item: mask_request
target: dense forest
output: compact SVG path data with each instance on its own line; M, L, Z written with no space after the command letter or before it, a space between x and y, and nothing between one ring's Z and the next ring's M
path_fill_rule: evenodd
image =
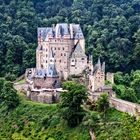
M100 55L102 61L105 60L107 65L107 71L118 71L129 72L132 70L139 69L140 67L139 58L140 52L140 0L29 0L0 0L0 76L8 76L12 74L13 78L19 76L24 73L26 68L35 66L35 50L37 46L37 27L50 26L57 23L61 22L72 23L79 23L83 29L86 40L86 46L87 54L92 53L94 61L95 62Z

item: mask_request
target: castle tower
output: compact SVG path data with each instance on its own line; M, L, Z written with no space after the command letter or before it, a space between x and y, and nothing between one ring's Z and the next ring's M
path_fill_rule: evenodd
M38 47L36 51L36 64L37 68L41 68L48 69L49 65L49 63L51 63L55 61L55 65L59 74L63 75L65 80L67 79L70 74L71 76L71 72L73 68L72 66L71 68L71 56L74 50L76 49L75 46L77 46L77 42L78 42L82 52L76 52L76 54L78 54L78 59L76 59L77 56L75 58L75 64L77 65L76 68L77 69L75 74L80 74L85 68L85 64L87 67L87 59L85 55L85 40L83 34L83 33L79 24L74 24L60 23L56 25L56 26L44 28L38 28ZM50 52L51 54L53 50L53 58L52 56L50 60ZM39 46L43 46L41 48L41 50ZM81 62L82 60L82 64L80 64ZM78 61L77 60L79 59L79 61ZM79 66L78 63L78 62L79 62Z
M89 55L88 65L89 69L91 72L92 74L93 72L93 56L91 55Z
M98 59L97 66L98 64L98 69L101 69L101 65L100 56Z
M99 91L103 89L101 88L105 86L105 62L104 62L101 64L100 58L98 58L98 62L97 63L94 67L92 75L88 76L91 78L89 78L90 82L90 87L92 91Z

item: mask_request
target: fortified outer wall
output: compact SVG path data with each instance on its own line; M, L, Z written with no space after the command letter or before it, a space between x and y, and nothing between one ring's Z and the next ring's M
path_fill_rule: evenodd
M109 97L109 100L110 106L115 108L116 110L127 113L133 116L140 117L140 104L133 103L131 102L125 101L121 99L116 98L114 93L113 92L111 97ZM92 103L93 100L96 101L98 100L102 93L103 92L97 92L95 93L89 92L89 96L88 97Z
M130 102L115 98L111 97L109 101L110 102L110 106L113 107L119 111L128 113L129 114L133 116L137 116L138 117L139 116L140 118L140 105L138 104L137 104Z
M31 100L32 101L43 103L51 104L54 103L59 102L59 94L61 93L58 92L54 92L56 93L49 91L51 92L45 91L41 91L43 92L37 91L39 92L35 91L27 91L27 98Z

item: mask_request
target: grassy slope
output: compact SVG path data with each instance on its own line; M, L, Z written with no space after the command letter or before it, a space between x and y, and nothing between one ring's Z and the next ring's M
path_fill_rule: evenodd
M5 108L4 107L0 107L0 139L4 140L10 140L11 138L15 140L45 140L88 140L90 139L88 131L88 129L82 125L79 126L75 128L69 128L64 121L60 120L60 117L58 116L57 105L47 105L28 101L23 98L20 105L15 109L12 111L7 112ZM105 121L101 121L101 123L95 125L94 131L95 131L97 138L97 140L114 139L127 139L121 127L121 123L124 118L124 114L114 110L110 110L107 114L107 117Z
M26 140L26 138L30 140L30 139L37 140L49 139L53 138L58 140L67 139L71 140L72 137L73 139L74 140L80 140L84 139L85 140L89 139L89 136L88 131L83 128L79 127L74 128L70 128L62 121L60 119L56 114L58 114L57 111L57 105L48 105L37 103L36 103L22 99L21 103L17 108L12 111L7 112L5 108L4 107L0 107L0 139L10 140L11 138L16 139L21 139Z

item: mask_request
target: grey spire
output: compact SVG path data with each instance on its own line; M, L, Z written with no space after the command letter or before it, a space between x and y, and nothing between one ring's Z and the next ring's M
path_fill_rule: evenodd
M101 64L100 57L98 59L98 63L97 63L99 67L100 68L101 68Z
M89 61L92 65L93 63L93 56L91 55L89 55Z
M105 72L105 62L103 62L102 67L102 71Z

